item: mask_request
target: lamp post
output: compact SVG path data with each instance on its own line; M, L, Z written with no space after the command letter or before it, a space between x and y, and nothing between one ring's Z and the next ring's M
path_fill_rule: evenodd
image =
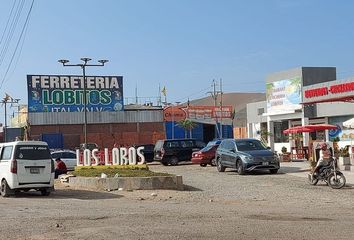
M79 59L84 62L83 63L75 64L68 64L69 62L69 60L63 59L57 61L62 64L65 67L81 67L83 72L83 100L84 110L83 108L84 116L84 147L86 150L87 140L87 110L86 108L87 104L87 100L86 87L87 89L86 82L86 75L85 68L88 67L100 67L106 65L104 64L108 62L108 60L98 60L99 64L89 64L87 63L93 59L87 58L83 58Z

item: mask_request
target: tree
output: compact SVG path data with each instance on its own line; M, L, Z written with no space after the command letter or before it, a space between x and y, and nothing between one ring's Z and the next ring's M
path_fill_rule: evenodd
M184 129L185 133L185 138L187 138L187 132L189 129L190 136L192 139L192 129L194 129L197 125L196 123L191 120L187 119L183 120L182 120L177 123L178 126Z

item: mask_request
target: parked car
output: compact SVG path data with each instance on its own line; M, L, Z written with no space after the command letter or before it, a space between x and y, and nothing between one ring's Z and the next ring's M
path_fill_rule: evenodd
M226 139L221 142L216 152L216 158L217 170L220 172L224 172L226 168L232 168L237 169L238 173L242 175L248 172L256 170L269 170L271 174L277 173L279 168L280 168L278 156L268 148L260 141L256 139Z
M59 151L55 151L51 152L51 155L54 160L57 158L60 158L65 164L67 168L67 170L74 170L77 165L76 151L66 150L57 150Z
M157 161L166 166L170 164L171 165L177 165L181 161L190 161L191 159L192 152L199 150L205 147L205 143L194 139L175 139L171 140L160 140L156 142L154 150L154 160Z
M9 142L0 144L0 175L1 183L0 192L3 197L7 197L13 194L17 191L27 191L34 189L41 192L42 196L48 196L54 189L54 162L51 157L47 142L35 141L17 141L15 142Z
M139 145L135 146L136 150L138 147L144 147L144 150L142 152L145 158L145 161L148 162L153 162L154 160L154 149L155 145L151 144L141 144L143 145Z
M192 163L195 164L200 164L200 166L204 167L208 164L212 166L216 166L215 156L216 150L221 142L221 140L213 140L208 143L207 146L200 150L192 153Z

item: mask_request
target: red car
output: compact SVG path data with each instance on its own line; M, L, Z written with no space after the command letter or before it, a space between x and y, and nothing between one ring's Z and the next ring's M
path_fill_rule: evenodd
M209 164L212 166L216 166L215 157L216 150L218 147L221 141L222 140L213 140L215 141L210 141L207 145L207 146L200 150L192 153L192 159L191 159L193 164L200 164L200 166L205 167Z

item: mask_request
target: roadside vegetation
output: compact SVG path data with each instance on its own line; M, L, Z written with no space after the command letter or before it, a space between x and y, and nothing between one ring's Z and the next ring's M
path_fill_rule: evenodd
M75 171L71 172L70 173L76 176L87 177L101 177L102 173L106 174L108 178L109 177L141 177L164 176L168 176L171 174L154 172L150 171L147 165L114 165L112 166L85 166L77 167L76 166Z

